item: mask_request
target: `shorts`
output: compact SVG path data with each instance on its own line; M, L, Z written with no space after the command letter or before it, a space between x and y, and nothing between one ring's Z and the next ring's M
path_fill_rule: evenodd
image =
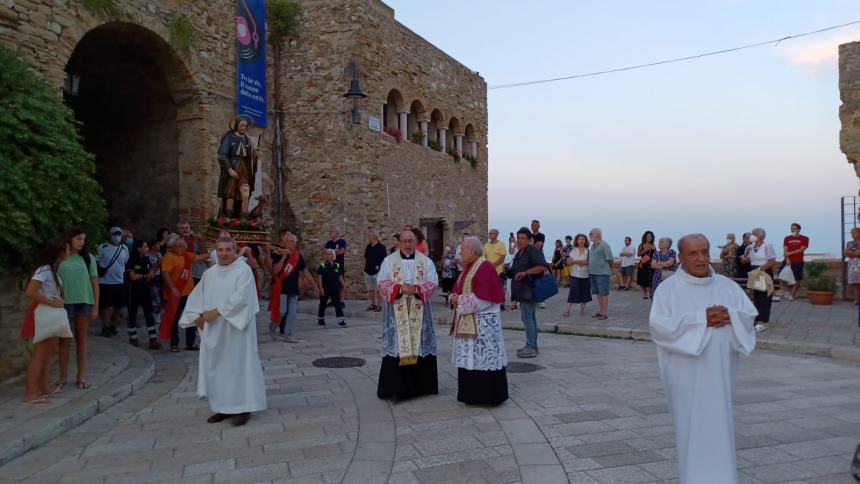
M601 296L605 296L609 294L609 287L610 275L593 275L593 274L588 277L590 278L591 292L592 294Z
M635 265L630 265L632 266L621 267L620 270L621 275L625 277L632 276L634 271Z
M127 307L129 297L127 284L99 284L99 308L120 308Z
M364 279L367 291L377 291L377 280L378 274L370 275L364 272Z
M797 283L803 280L804 267L805 263L803 261L798 263L791 263L791 270Z
M65 308L67 312L68 318L71 322L76 316L89 316L92 308L92 304L82 303L77 303L75 304L65 304Z

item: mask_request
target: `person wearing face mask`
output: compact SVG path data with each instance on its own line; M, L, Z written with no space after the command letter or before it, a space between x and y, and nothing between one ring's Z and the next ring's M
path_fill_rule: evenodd
M729 233L727 236L726 245L719 247L721 250L720 254L721 264L720 270L721 274L729 278L733 278L736 277L737 271L737 261L736 256L739 245L736 242L736 237L734 233Z
M785 259L780 269L786 265L789 265L794 276L796 284L788 286L788 294L785 296L788 301L793 301L800 286L803 279L804 263L804 252L809 246L809 238L800 234L801 226L797 223L792 223L790 229L792 233L784 238L784 255Z
M99 285L99 311L101 323L101 336L108 337L117 334L116 324L120 317L122 309L127 306L128 300L125 282L125 269L130 253L123 242L123 229L116 226L110 229L110 240L98 246L96 259Z
M737 278L746 279L751 268L749 262L744 262L743 258L746 253L746 249L751 245L750 238L751 234L747 232L742 235L742 243L737 247L736 254L736 272L735 277Z
M746 249L742 261L751 265L751 270L748 275L749 281L748 285L752 290L752 301L758 313L755 320L754 326L756 333L765 330L768 324L771 310L773 291L772 279L774 270L777 266L777 255L772 245L764 242L766 235L765 229L760 228L754 228L749 238L751 244ZM753 281L759 278L761 273L765 274L766 287L756 287Z

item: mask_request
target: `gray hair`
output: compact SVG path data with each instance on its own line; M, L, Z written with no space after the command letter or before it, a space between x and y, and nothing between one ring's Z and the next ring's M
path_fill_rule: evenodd
M599 228L593 228L589 233L590 236L593 233L602 240L602 230Z
M169 248L173 246L181 237L178 234L174 233L170 233L167 237L165 242L167 247Z
M339 237L341 234L341 233L338 227L333 225L331 227L330 225L330 230L334 230L337 234Z
M369 233L377 239L381 240L380 233L377 229L376 229L371 228L370 230L369 228Z
M230 243L235 251L237 248L237 242L231 237L228 236L224 237L219 237L216 241L216 245L220 243Z
M667 243L669 248L671 248L673 241L670 237L661 237L658 242L658 247L659 245L659 244L665 242Z
M766 236L766 231L762 228L755 228L751 230L751 233L760 239L764 239Z
M683 246L688 239L698 238L702 238L708 243L708 247L710 250L710 242L707 237L703 234L699 233L690 233L692 234L687 234L681 237L678 242L678 251L683 253Z
M335 250L330 248L325 248L327 249L323 249L325 253L332 256L332 257L336 257L336 252Z
M289 233L288 235L290 240L294 241L292 242L297 242L298 240L297 235L293 234L294 233Z
M481 256L483 255L483 245L480 239L476 236L465 236L462 242L463 246L467 247L475 253L476 255Z

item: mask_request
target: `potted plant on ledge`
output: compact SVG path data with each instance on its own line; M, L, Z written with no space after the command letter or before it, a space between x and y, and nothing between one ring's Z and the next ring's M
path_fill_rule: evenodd
M828 268L826 264L819 262L811 262L805 265L808 275L806 283L807 291L807 296L811 304L816 305L832 305L836 288L836 283L834 278L824 274Z

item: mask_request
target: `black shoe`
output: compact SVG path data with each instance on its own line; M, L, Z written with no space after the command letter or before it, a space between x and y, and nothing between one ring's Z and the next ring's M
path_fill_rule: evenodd
M318 325L323 326L325 326L326 325L325 320L319 319L318 320Z
M344 327L346 326L346 322L344 321L339 321L338 324L339 326Z
M231 416L230 421L233 426L242 426L246 424L250 419L250 412L245 412Z
M207 418L207 423L218 423L223 421L231 417L231 415L229 414L217 413Z

